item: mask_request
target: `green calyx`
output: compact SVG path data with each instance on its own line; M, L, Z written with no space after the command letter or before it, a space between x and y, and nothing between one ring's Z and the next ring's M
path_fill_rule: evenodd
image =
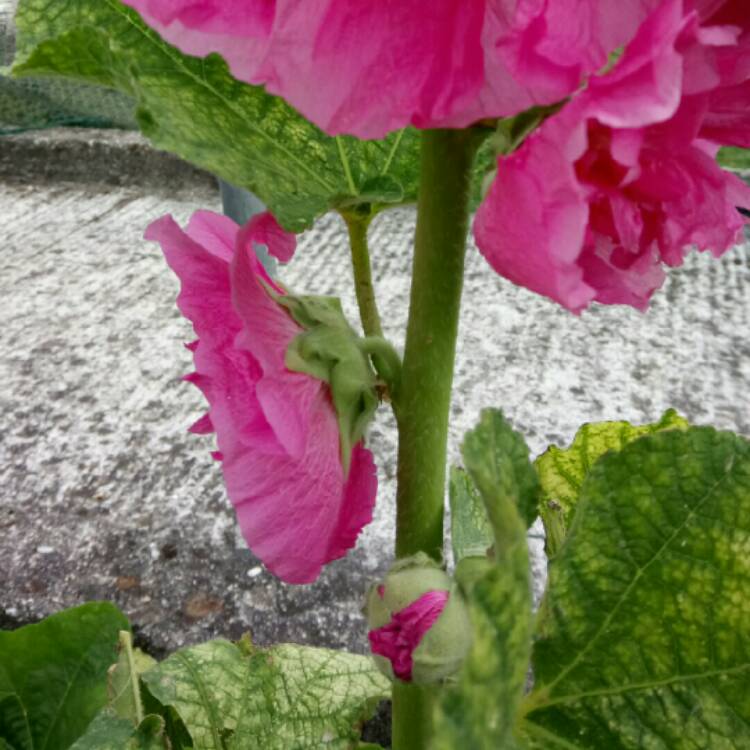
M388 342L378 337L360 338L346 320L338 298L317 296L274 295L278 303L286 307L296 322L305 329L291 343L287 351L285 361L288 369L307 374L327 383L330 387L339 427L342 465L348 474L353 447L361 441L378 405L378 388L383 382L390 391L396 387L400 371L400 360ZM372 368L375 363L378 373Z
M459 586L427 554L419 553L415 556L397 561L386 576L382 583L371 588L367 597L366 613L369 629L376 629L387 625L396 613L404 609L428 592L440 590L449 592L449 598L441 614L413 651L413 663L412 682L418 685L427 685L442 682L454 676L459 670L472 644L472 631L467 606ZM382 656L373 655L379 670L391 679L395 679L390 661Z

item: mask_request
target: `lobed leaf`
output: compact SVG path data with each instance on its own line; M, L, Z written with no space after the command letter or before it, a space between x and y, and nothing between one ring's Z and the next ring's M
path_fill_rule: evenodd
M583 425L578 431L571 445L563 450L554 445L536 459L535 464L541 483L541 495L540 512L545 528L547 539L547 550L549 557L557 553L571 524L583 483L590 469L607 451L619 451L633 441L643 436L671 429L686 429L690 424L674 410L669 409L657 423L635 426L623 421L592 423Z
M750 746L750 443L741 437L705 428L664 431L641 438L600 459L586 477L567 542L550 564L548 588L540 612L533 661L536 685L523 704L524 728L532 746L576 750L696 749L737 750Z
M115 606L106 602L94 602L52 615L39 623L0 633L0 741L13 750L65 750L81 735L107 700L107 670L117 657L116 652L118 632L129 627L127 619Z
M176 652L142 677L153 696L163 704L175 709L190 733L196 750L304 750L323 747L338 750L358 747L362 722L372 714L378 702L389 695L389 683L377 670L369 657L295 645L282 645L259 650L243 642L240 646L223 640L216 640Z

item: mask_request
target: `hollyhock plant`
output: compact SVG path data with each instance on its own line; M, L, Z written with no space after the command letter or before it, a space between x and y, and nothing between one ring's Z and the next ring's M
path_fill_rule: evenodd
M220 459L229 497L235 506L241 530L250 548L275 575L290 583L313 582L324 564L343 556L354 544L360 531L371 519L377 484L372 454L359 443L352 448L347 475L342 464L337 418L328 384L306 374L289 371L284 363L288 346L304 330L271 294L284 295L286 291L268 276L252 250L255 243L267 244L269 252L280 260L289 260L294 249L294 236L284 232L269 213L258 215L242 230L228 218L206 211L197 211L184 232L169 215L149 226L145 238L161 243L165 258L182 283L177 305L193 325L199 340L190 345L197 369L187 379L199 387L209 403L209 412L191 428L196 433L216 432Z
M568 448L551 446L537 458L500 409L485 409L456 451L448 451L452 417L471 405L452 400L470 214L479 248L498 273L579 313L594 302L645 308L669 267L680 265L691 246L720 257L741 235L750 187L718 166L720 146L750 146L750 17L746 0L81 0L71 3L19 0L17 73L67 76L121 89L138 106L137 123L154 143L253 193L275 212L257 215L243 227L210 211L197 211L184 230L168 215L148 228L181 283L177 306L195 327L193 381L207 398L209 411L190 429L216 435L218 461L245 540L270 571L291 584L314 582L325 564L346 554L372 516L378 479L365 436L377 407L393 411L380 425L398 436L397 454L384 464L394 499L393 546L337 569L336 584L301 594L291 614L287 590L269 606L267 581L231 583L243 598L235 613L268 639L266 610L298 618L290 630L307 645L259 646L248 636L187 647L160 664L136 658L125 618L94 608L81 629L53 622L44 647L28 646L47 626L32 624L18 640L0 634L0 746L21 747L41 736L49 747L99 747L105 739L170 747L284 748L375 747L374 733L394 750L466 750L750 747L750 567L750 441L739 435L694 426L671 410L649 425L607 422L584 424ZM261 244L281 263L293 258L297 240L276 221L301 231L332 210L346 228L356 302L364 336L352 329L337 298L294 294L262 267L255 252ZM398 216L368 232L382 211L417 203L407 316L397 306L396 258L370 252L369 242L401 225ZM388 574L368 587L364 611L371 656L330 650L331 642L354 641L361 579ZM498 396L536 425L542 399L511 385ZM374 706L391 697L392 726L381 733L363 726ZM695 303L677 292L665 301L678 322ZM402 353L384 338L406 317ZM385 279L393 292L381 315L376 292ZM568 388L556 389L556 412L570 411ZM537 521L542 524L546 559L529 560L531 544L541 559ZM379 136L414 125L375 143L331 135ZM344 262L344 255L316 257L311 267ZM742 294L740 266L725 297ZM539 421L536 438L563 428ZM333 613L321 612L322 597L335 599ZM733 378L742 373L733 339ZM91 629L108 636L91 649Z
M329 134L347 133L370 139L410 124L420 128L466 126L480 119L514 115L530 107L554 102L575 91L585 76L603 66L609 53L630 39L649 10L657 6L658 0L624 3L617 0L472 0L439 0L426 7L423 1L375 2L365 0L307 3L297 0L203 1L125 0L165 38L187 54L202 56L215 51L224 56L236 78L259 85L282 97ZM387 91L384 97L372 96L373 91Z
M667 0L646 22L617 65L606 74L591 80L586 90L546 123L515 153L499 160L497 177L478 213L474 227L478 246L495 271L578 312L594 300L607 304L628 304L642 310L664 279L663 265L679 266L692 246L719 256L738 242L745 220L736 207L750 205L750 189L737 177L719 168L715 160L718 145L706 139L719 133L708 118L713 96L722 91L713 53L718 49L725 60L727 46L739 54L736 30L698 26L696 13L685 11L682 0ZM750 100L735 108L738 115L750 106Z

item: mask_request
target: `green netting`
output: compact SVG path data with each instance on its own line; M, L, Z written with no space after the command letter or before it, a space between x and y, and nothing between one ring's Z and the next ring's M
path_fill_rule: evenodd
M129 97L108 89L67 80L54 78L12 79L7 76L7 67L11 64L15 49L13 19L17 0L0 0L0 135L59 126L136 129L133 102Z

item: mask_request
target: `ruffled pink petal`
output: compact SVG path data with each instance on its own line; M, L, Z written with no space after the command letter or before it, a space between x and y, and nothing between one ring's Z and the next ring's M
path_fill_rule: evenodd
M692 54L701 44L724 49L741 37L723 27L700 28L697 15L680 0L665 0L646 22L613 70L595 79L558 114L551 118L515 153L499 162L497 177L478 212L474 228L478 246L493 267L508 279L553 299L577 313L593 300L606 304L628 304L642 310L665 277L664 266L680 266L691 246L720 256L736 243L747 220L736 209L750 204L750 189L738 178L720 169L715 160L717 148L707 141L731 142L732 136L741 141L748 92L723 85L715 56ZM688 87L680 73L684 68L693 78ZM685 87L698 92L684 96ZM727 103L720 115L722 96Z
M304 454L299 460L288 456L266 456L231 445L223 446L224 458L223 469L229 495L236 508L241 530L249 546L274 574L290 583L308 583L316 579L323 565L342 556L353 546L360 531L371 520L376 490L375 468L370 452L362 448L354 451L348 478L344 477L339 450L339 436L336 416L327 391L322 385L315 408L316 419L311 423Z
M395 676L404 681L412 681L413 653L429 630L443 612L449 598L449 592L444 590L433 590L424 594L405 608L393 614L391 621L385 626L369 631L368 636L372 652L390 660Z
M213 252L189 237L170 216L165 216L151 223L144 235L145 239L157 242L161 245L166 261L181 281L181 288L177 301L180 312L192 322L196 333L200 339L225 340L232 337L242 326L232 307L230 287L226 261L222 258L220 250L214 246Z
M310 421L314 416L312 410L320 382L306 375L288 371L285 362L286 352L293 339L302 332L302 328L294 321L288 311L273 299L264 284L271 282L252 248L255 237L253 231L257 224L254 219L238 234L236 251L231 266L232 303L245 328L234 344L241 349L248 351L258 362L262 370L262 383L256 393L257 400L279 442L295 456L299 456L302 448L309 440Z
M676 112L681 100L683 61L675 46L685 23L682 10L682 0L665 0L643 25L618 64L608 75L591 78L586 96L588 101L587 114L607 125L620 128L641 127L666 120Z
M275 12L276 0L259 0L251 2L243 0L137 0L124 0L125 4L137 10L144 20L166 40L187 54L200 57L213 53L223 55L236 77L254 84L257 70L268 48Z
M575 312L582 310L593 300L596 291L584 281L582 269L576 264L584 239L588 217L587 196L577 181L573 165L563 153L566 144L557 141L557 132L550 138L546 132L540 132L529 139L528 145L509 158L500 161L497 175L487 196L478 210L474 224L474 233L478 247L493 268L512 282L549 297Z
M188 345L194 356L196 371L184 378L201 389L210 405L209 413L193 424L192 431L202 434L215 430L219 449L211 455L221 463L229 496L236 508L240 526L254 553L278 576L293 584L314 581L324 564L345 554L353 546L362 527L371 520L378 482L371 453L358 444L353 450L348 477L342 469L337 418L327 384L308 376L288 371L283 363L288 344L302 330L271 294L283 294L283 289L269 278L253 251L253 245L262 242L286 255L294 248L285 233L273 222L262 217L241 230L230 220L209 212L197 212L184 233L170 216L156 221L147 230L146 237L160 242L168 262L182 283L177 305L192 323L200 339Z
M253 217L250 222L249 229L253 242L266 246L270 254L282 263L286 263L291 260L296 249L296 235L283 229L271 212L266 211Z
M702 124L700 132L701 137L723 145L750 148L750 78L744 83L719 89L710 95L707 114Z

